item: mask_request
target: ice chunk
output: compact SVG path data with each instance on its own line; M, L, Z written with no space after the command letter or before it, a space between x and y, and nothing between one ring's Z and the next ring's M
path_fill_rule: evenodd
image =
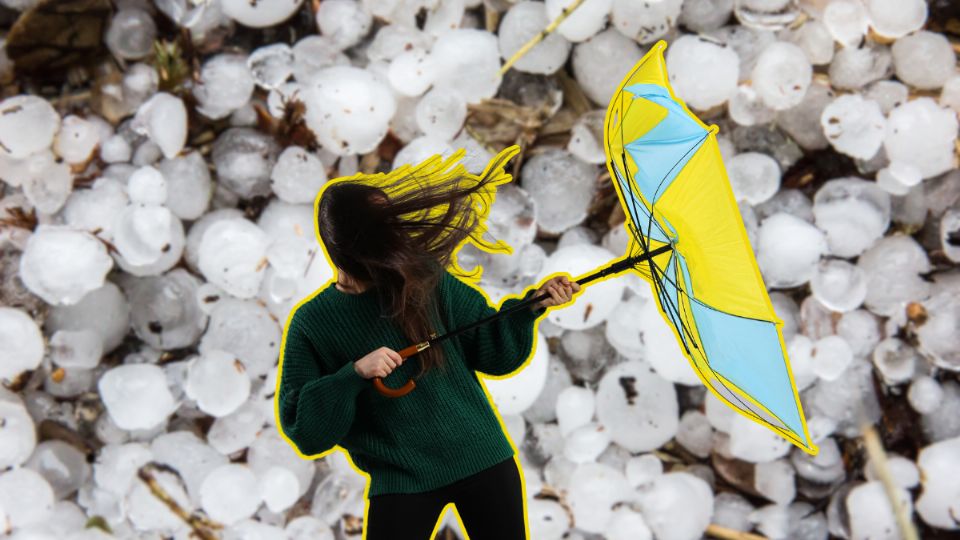
M789 109L801 102L812 80L812 66L802 49L791 43L778 41L765 48L758 58L752 72L753 85L762 100L771 108L777 110Z
M86 329L80 330L60 330L54 333L50 340L50 351L51 359L59 366L66 368L91 369L96 367L100 362L103 351L102 339L97 331Z
M467 104L460 95L455 93L447 93L431 90L426 93L419 101L416 108L416 123L425 135L444 140L451 140L462 128L467 115Z
M111 20L104 37L104 41L112 53L119 58L127 60L133 60L145 57L153 50L153 43L157 33L157 29L152 16L142 9L131 7L126 7L116 12Z
M666 322L653 300L644 303L641 309L640 317L638 321L643 333L642 339L645 347L644 357L654 369L658 375L671 382L686 385L699 385L700 381L689 361L684 355L683 351L671 325Z
M708 457L713 447L713 430L706 416L701 412L694 410L689 410L681 417L676 438L678 443L695 455L702 458Z
M870 354L881 340L881 326L879 318L865 309L857 309L843 314L836 326L836 333L847 341L855 356L864 356Z
M926 31L921 31L909 35L897 40L892 47L893 59L897 77L906 84L919 89L932 90L941 88L953 74L957 58L949 42L944 35Z
M884 144L890 162L902 162L911 164L920 170L923 178L930 178L951 169L953 161L953 148L957 137L958 123L956 115L952 110L941 107L931 98L918 98L895 108L889 116Z
M960 75L952 75L943 85L939 99L940 105L949 107L956 111L960 111Z
M292 48L294 59L293 71L296 81L305 84L317 73L324 68L337 65L351 65L350 59L335 46L328 36L310 35L298 41Z
M638 487L648 485L657 477L663 474L663 464L654 454L643 454L629 458L625 466L625 474L631 486Z
M829 180L816 192L813 209L816 220L817 227L825 232L831 253L841 257L852 257L860 254L880 238L889 226L890 220L890 197L873 182L854 177Z
M60 210L70 195L73 188L73 178L69 164L56 158L50 150L43 150L28 157L20 162L18 170L7 177L16 178L15 183L20 185L25 196L38 212L46 214L53 214Z
M951 210L944 213L940 221L940 240L943 251L947 258L955 262L960 262L960 241L956 240L960 237L960 211L956 210Z
M214 417L223 417L235 411L249 397L251 381L244 365L239 359L224 351L209 349L205 353L190 360L187 367L187 376L184 389L188 397L195 400L200 410Z
M867 279L867 296L864 304L871 311L879 315L890 316L903 309L908 301L922 301L928 297L931 285L918 275L930 271L929 259L923 249L912 237L901 234L895 234L880 239L859 256L857 264L864 272Z
M811 291L818 300L831 310L841 312L848 312L860 306L865 298L867 291L867 285L863 272L859 267L839 259L833 259L820 261L811 280Z
M553 500L533 498L527 501L530 537L545 540L562 540L570 527L570 516L561 504Z
M874 387L871 362L855 358L846 369L843 376L833 381L820 380L806 392L804 401L807 414L814 416L826 416L837 423L836 433L848 437L856 436L860 431L863 422L876 422L880 417L880 411Z
M437 77L434 84L439 88L459 93L468 104L475 104L484 99L493 97L499 88L501 80L500 69L500 56L497 39L493 34L479 29L453 29L441 33L430 50L436 69Z
M131 174L128 180L128 193L131 201L143 204L160 205L164 203L167 197L167 187L165 178L158 170L150 166L146 166L138 169Z
M894 337L890 337L879 343L872 355L874 364L882 376L885 383L889 385L894 385L906 382L913 377L917 361L921 359L916 350L908 344Z
M100 142L100 133L95 123L70 114L63 119L60 130L54 142L54 151L65 160L70 163L82 164L87 161L96 147Z
M821 116L821 122L825 135L835 149L854 158L866 160L872 158L880 148L884 138L885 126L885 118L878 103L864 99L859 95L853 94L839 97L824 109Z
M732 97L737 89L740 60L735 51L730 47L691 35L685 35L674 41L667 51L666 62L671 84L676 94L692 108L703 110L722 104Z
M807 282L813 277L821 256L827 251L827 241L822 232L804 220L782 212L764 219L761 223L757 239L757 259L767 287L793 287Z
M611 15L612 28L615 28L625 36L642 44L651 43L668 33L675 25L681 13L682 0L663 0L655 2L636 2L632 0L613 0Z
M263 262L268 242L268 238L259 227L245 219L239 218L231 218L215 222L205 231L200 245L198 262L200 270L207 279L238 298L252 298L258 292L265 266Z
M259 28L273 26L286 20L299 10L303 0L258 0L254 2L247 0L222 0L221 5L224 14L245 26Z
M731 119L740 125L749 126L768 123L774 119L776 115L774 111L765 105L752 86L741 84L730 98L728 105L728 113Z
M128 364L115 367L105 372L98 382L98 389L105 406L113 421L120 427L127 430L142 429L152 429L166 420L178 406L169 390L163 369L153 364Z
M718 29L728 21L733 10L734 0L686 0L683 4L679 22L684 26L692 31L700 33Z
M165 159L158 164L159 170L163 175L167 185L167 195L164 203L178 218L186 220L197 220L208 208L212 194L210 173L206 162L199 152L194 151L171 159Z
M43 337L37 324L30 315L18 308L0 306L0 339L4 344L3 362L0 362L0 377L6 380L11 381L24 371L36 369L43 359L45 347Z
M907 195L912 187L922 182L921 173L913 164L902 162L892 162L889 166L882 169L878 172L876 182L883 189L892 195Z
M824 23L818 20L813 19L806 22L796 29L785 29L781 38L797 45L803 50L813 65L824 65L830 63L834 55L834 38L830 31Z
M876 32L882 36L890 38L899 38L922 28L927 18L928 10L926 1L921 0L866 0L865 4L871 21L871 25Z
M795 477L795 471L788 461L783 458L778 460L757 464L755 469L754 486L760 494L777 504L788 504L793 501L796 494Z
M678 403L674 386L655 374L649 366L637 361L629 361L617 365L608 370L600 382L597 393L597 418L610 432L614 442L633 452L649 451L657 448L675 436L679 424Z
M561 433L565 436L576 429L589 423L593 417L595 408L595 395L590 389L578 386L570 386L561 391L556 397L556 417Z
M858 90L875 81L889 77L893 72L892 55L889 48L883 45L868 42L860 47L846 47L837 51L829 68L829 76L832 87L847 90Z
M643 323L642 319L644 299L635 295L618 304L611 316L607 319L605 327L605 335L610 344L623 356L629 359L636 360L642 359L646 348L643 338Z
M734 414L731 419L730 430L730 445L729 449L732 456L753 463L762 463L774 460L786 455L792 446L786 439L772 430L755 421L748 418L741 414Z
M833 94L828 86L814 82L808 89L803 99L799 104L788 110L778 112L776 122L798 145L807 150L816 150L826 148L829 143L824 135L820 120L823 111L833 98Z
M498 32L500 54L505 59L509 59L524 45L531 39L539 34L549 23L546 7L544 3L524 0L515 4L506 12L501 21ZM513 64L513 68L524 72L548 75L554 73L566 62L571 46L561 32L554 32L549 34ZM578 9L575 13L583 10Z
M102 286L113 262L101 241L89 233L70 226L40 224L29 238L20 261L20 278L26 288L50 304L75 304L87 293Z
M625 500L630 496L630 486L621 472L609 466L597 463L584 463L577 466L573 472L567 491L567 501L572 511L575 526L584 531L596 533L602 532L612 515L612 506L618 502Z
M644 518L658 540L693 540L701 537L709 524L714 510L713 494L708 484L696 476L685 472L671 472L655 478L650 488L641 495L641 505Z
M882 539L893 540L900 538L898 525L895 518L892 506L882 483L878 481L872 481L858 486L851 490L846 499L846 505L850 518L850 526L851 540L867 540ZM897 503L908 517L912 512L911 499L909 493L901 489L896 490Z
M827 336L818 340L814 344L814 351L812 361L813 371L822 379L830 381L839 379L853 359L853 354L847 342L839 336Z
M909 92L909 88L905 85L899 82L891 80L882 80L871 83L863 97L876 102L880 105L881 110L885 115L901 104L907 101Z
M158 145L167 159L174 158L183 148L186 142L187 132L187 112L181 99L165 92L160 92L141 105L134 120L133 128L140 133L148 135L150 139Z
M271 172L272 189L282 201L297 204L312 203L320 190L327 180L326 170L319 158L314 154L298 146L288 146L280 155Z
M867 13L862 3L858 0L838 0L829 3L823 11L823 22L835 40L845 47L859 44L867 30L868 22Z
M210 518L229 525L252 516L261 505L262 500L257 477L246 463L226 463L210 471L203 480L200 490L200 497L201 507Z
M930 356L936 366L953 371L960 371L960 334L957 330L960 324L960 294L948 290L939 292L923 303L928 318L916 331L921 347Z
M603 148L603 127L605 111L601 110L595 110L583 114L576 121L571 129L571 136L567 148L569 152L582 161L594 164L603 164L606 160L606 155Z
M424 51L413 49L401 53L391 60L387 69L387 80L392 88L401 95L409 97L421 96L434 82L438 74L433 56Z
M358 43L369 31L372 25L372 16L362 3L355 0L325 0L316 11L316 21L321 34L329 37L334 45L341 50L346 49Z
M960 501L960 487L955 480L960 474L957 457L960 453L960 438L952 438L927 446L920 451L917 463L920 470L923 484L923 491L915 504L917 512L926 523L942 529L956 530L958 526L955 519Z
M895 485L903 489L911 489L917 486L920 482L920 475L916 464L912 461L899 455L891 453L887 457L886 465ZM879 480L873 460L868 460L864 468L864 474L869 481Z
M550 148L525 160L521 170L522 186L536 202L538 209L537 215L538 225L547 232L558 234L580 223L586 218L588 209L597 187L596 177L597 173L596 166L582 162L565 150Z
M761 203L771 198L777 191L780 185L781 173L778 163L770 156L757 152L745 152L737 155L727 163L731 184L738 200L744 200L753 205Z
M592 422L575 429L565 437L564 446L564 456L575 464L595 462L600 455L609 446L611 439L608 430L598 423Z
M614 510L603 532L603 537L608 540L652 540L653 536L642 515L626 507L620 507Z
M228 129L219 136L213 146L212 157L220 182L239 196L245 198L270 194L269 179L276 160L279 149L277 143L269 136L251 128L237 127Z
M396 110L396 103L390 89L369 72L352 66L335 66L321 70L312 78L302 94L307 109L306 122L324 148L338 155L359 154L369 152L375 148L386 134L390 120Z
M612 5L612 0L587 0L575 10L557 27L557 31L569 41L578 42L586 40L599 32L605 27ZM555 20L570 4L565 0L545 0L546 16L549 21Z
M583 42L576 45L573 52L572 64L574 75L587 97L595 103L605 108L624 77L643 56L643 52L635 41L618 32L613 28L608 28Z
M222 53L211 58L204 63L200 75L200 83L194 87L194 94L200 105L197 110L209 118L216 120L225 117L235 110L245 106L250 99L255 86L255 81L247 65L247 56L238 54Z
M294 55L290 46L285 43L275 43L254 49L247 59L247 66L256 84L265 89L274 89L286 82L293 73Z
M16 158L24 158L49 147L60 127L60 117L46 99L30 95L18 95L3 100L0 104L0 150L3 154Z

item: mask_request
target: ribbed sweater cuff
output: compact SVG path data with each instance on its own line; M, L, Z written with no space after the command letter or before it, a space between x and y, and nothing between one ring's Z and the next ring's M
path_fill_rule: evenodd
M357 373L354 366L354 362L348 362L332 375L337 379L338 383L344 385L344 390L349 392L350 397L355 397L363 389L372 382Z

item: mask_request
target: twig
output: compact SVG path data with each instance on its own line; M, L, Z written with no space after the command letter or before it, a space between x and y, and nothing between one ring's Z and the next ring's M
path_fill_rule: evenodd
M883 447L876 429L870 424L864 423L861 429L866 450L876 474L883 485L902 536L906 540L919 540L919 536L910 517L906 515L897 495L897 489L888 465L886 453Z
M768 540L766 537L759 535L741 531L725 527L715 524L709 524L706 530L706 534L712 537L722 540Z
M176 515L190 526L191 530L202 540L218 540L218 537L209 529L222 529L221 525L211 521L199 514L189 512L178 504L161 486L154 477L151 471L159 466L155 463L151 462L139 468L137 472L139 478L146 483L151 493L156 497Z
M512 55L502 67L500 72L503 76L510 68L510 67L553 31L575 10L586 0L573 0L570 4L563 9L560 15L553 20L546 28L535 36L520 48L517 52Z

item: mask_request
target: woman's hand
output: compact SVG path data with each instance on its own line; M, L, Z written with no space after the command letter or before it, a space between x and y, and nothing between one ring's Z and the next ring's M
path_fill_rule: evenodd
M549 307L558 306L570 302L575 293L580 291L580 285L566 276L558 276L547 281L534 293L534 297L539 296L545 292L549 293L551 297L543 300L533 306L534 310L544 307Z
M376 377L385 377L391 373L395 368L403 363L405 359L401 357L399 353L385 346L377 349L369 353L360 359L354 362L354 370L362 377L368 379Z

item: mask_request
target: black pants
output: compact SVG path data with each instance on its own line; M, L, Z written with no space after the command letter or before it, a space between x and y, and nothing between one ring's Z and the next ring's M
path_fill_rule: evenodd
M427 492L411 494L387 494L370 497L364 540L429 540L444 508L448 503L454 503L469 540L527 540L521 476L515 461L512 457L501 463L449 485Z

